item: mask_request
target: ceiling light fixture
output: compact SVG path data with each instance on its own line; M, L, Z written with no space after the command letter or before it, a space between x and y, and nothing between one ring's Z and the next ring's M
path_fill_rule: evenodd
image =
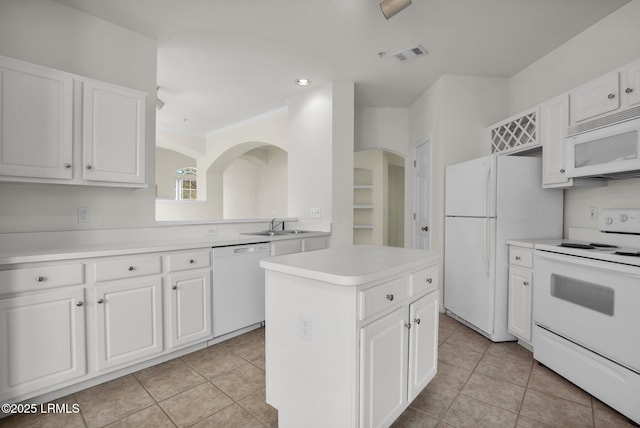
M380 3L380 7L384 16L388 20L395 15L407 7L411 4L411 0L384 0Z
M311 84L311 80L302 78L300 79L298 79L294 82L299 86L307 86Z

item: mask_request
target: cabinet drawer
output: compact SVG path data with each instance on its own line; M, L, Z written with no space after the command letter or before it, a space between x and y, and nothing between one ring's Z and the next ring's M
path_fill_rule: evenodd
M17 269L0 271L0 294L4 294L50 288L76 285L80 285L84 283L84 264L73 264L71 265L47 266Z
M428 268L415 272L409 276L410 290L410 296L414 296L430 289L434 289L438 287L438 266L433 266Z
M509 254L509 262L515 265L529 268L533 268L533 252L530 250L526 250L511 248Z
M190 269L201 268L210 266L210 251L206 250L201 251L182 253L167 255L167 270L171 272Z
M365 290L360 291L360 320L364 319L374 314L392 306L405 299L408 295L407 278L403 277Z
M161 273L161 258L158 254L153 256L130 257L107 261L99 262L95 263L95 277L96 281L104 281L156 274Z

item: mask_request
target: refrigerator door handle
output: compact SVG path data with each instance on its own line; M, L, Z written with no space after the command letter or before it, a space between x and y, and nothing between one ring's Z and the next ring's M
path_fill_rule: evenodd
M489 255L487 250L488 238L487 240L488 230L488 223L489 219L485 217L483 224L483 256L485 271L485 276L489 277Z
M488 211L488 198L489 182L491 171L491 163L488 163L485 173L484 187L483 192L484 214L485 217L489 216Z

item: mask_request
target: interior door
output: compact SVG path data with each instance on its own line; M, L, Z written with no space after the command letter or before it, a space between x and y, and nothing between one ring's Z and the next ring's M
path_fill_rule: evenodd
M431 236L430 229L430 149L430 140L417 145L415 149L415 163L414 178L415 200L414 235L414 247L418 249L430 250L430 240Z
M493 333L494 290L493 272L494 261L492 255L494 251L492 238L495 232L495 219L487 218L474 218L446 217L445 253L444 307L489 334Z

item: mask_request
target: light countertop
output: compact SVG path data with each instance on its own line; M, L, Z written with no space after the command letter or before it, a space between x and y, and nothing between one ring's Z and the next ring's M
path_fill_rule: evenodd
M517 246L520 247L534 249L536 245L544 244L545 245L558 245L563 242L568 240L560 238L556 238L552 239L511 239L505 241L507 245Z
M403 272L421 269L436 264L439 259L438 253L431 251L380 246L358 245L335 247L311 252L265 258L260 262L260 266L266 269L339 285L354 286L385 278Z

